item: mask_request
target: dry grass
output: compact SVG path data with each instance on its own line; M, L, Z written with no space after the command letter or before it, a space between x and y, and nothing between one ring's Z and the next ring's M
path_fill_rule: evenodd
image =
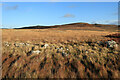
M13 78L11 77L18 78L120 78L120 55L120 51L118 50L111 50L111 49L104 46L99 45L99 41L102 40L106 40L110 38L104 37L105 36L109 34L113 34L117 32L100 31L96 30L97 31L79 30L73 30L53 29L25 29L26 30L18 29L19 30L11 29L3 29L2 34L3 43L2 48L2 62L3 66L2 71L3 69L2 77L5 78ZM34 53L32 52L37 50L41 51L39 52L41 53ZM49 44L48 45L45 49L45 44Z
M74 40L81 41L91 39L95 38L93 39L96 40L104 39L106 38L101 36L103 36L114 33L117 33L115 32L109 32L105 31L107 32L103 31L105 32L101 31L94 31L78 30L61 30L57 29L59 30L55 29L56 30L52 29L42 29L44 30L40 29L41 30L37 29L34 29L36 30L32 29L29 30L23 29L24 30L20 29L21 30L17 29L13 29L9 30L2 30L3 34L2 32L2 37L3 41L11 41L9 42L14 41L33 41L38 42L42 41L53 42L64 42L73 40L74 42Z

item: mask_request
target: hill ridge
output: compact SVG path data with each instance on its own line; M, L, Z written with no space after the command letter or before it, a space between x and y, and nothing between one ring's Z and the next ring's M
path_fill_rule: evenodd
M16 29L41 29L54 28L60 28L64 27L62 28L67 27L117 27L117 25L103 24L96 24L82 23L70 23L68 24L57 25L49 26L42 26L38 25L34 26L23 27L19 28L13 28Z

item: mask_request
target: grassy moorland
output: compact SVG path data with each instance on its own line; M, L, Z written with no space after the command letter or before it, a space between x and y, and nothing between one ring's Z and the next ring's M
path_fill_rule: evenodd
M117 36L117 37L112 36L112 34L118 34L117 29L118 28L112 28L114 29L108 28L107 30L104 26L103 28L99 27L68 27L70 28L62 27L56 27L58 28L42 29L2 29L2 77L5 78L120 78L120 52L119 47L120 43L118 35ZM110 40L115 40L119 46L114 48L110 48L103 44L101 46L100 41L104 43L104 42Z

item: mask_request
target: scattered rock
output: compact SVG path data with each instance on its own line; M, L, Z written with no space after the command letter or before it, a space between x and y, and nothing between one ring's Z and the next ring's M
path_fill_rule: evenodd
M108 41L106 42L107 46L108 47L113 48L116 43L115 41L111 40L112 41Z
M50 45L47 44L45 44L44 47L46 48Z
M111 40L112 41L108 41L106 42L107 46L107 47L115 49L118 49L118 45L115 41Z
M114 47L115 50L120 50L118 44L115 44Z
M118 45L115 41L111 40L111 41L102 42L101 40L99 43L99 45L103 45L101 46L109 48L114 49L118 49Z
M62 52L62 56L68 56L68 54L64 52Z
M5 44L7 46L11 46L9 44Z
M49 66L51 67L55 66L55 71L53 72L58 71L58 72L54 74L56 74L60 71L64 69L68 69L65 71L69 73L66 74L70 74L71 72L73 73L71 74L76 73L76 76L79 76L78 72L84 67L81 68L81 64L82 65L87 68L83 70L84 73L88 72L89 69L91 73L87 75L91 77L92 77L90 74L95 72L96 76L99 76L103 78L108 78L111 73L106 70L110 68L107 68L108 64L105 63L111 62L112 63L108 66L112 66L112 64L115 63L114 67L115 65L116 70L118 69L118 71L116 71L114 71L112 77L116 78L119 77L119 66L118 68L117 66L119 62L119 55L115 55L115 54L119 54L119 51L115 50L112 51L108 48L117 48L118 46L118 44L114 41L108 41L104 42L100 41L99 44L93 43L94 45L93 47L91 42L90 44L92 45L88 45L85 43L86 44L82 46L81 44L74 45L72 46L68 44L66 45L62 45L54 44L56 45L50 44L49 45L44 43L43 43L41 47L41 44L35 45L37 44L27 43L18 43L18 42L11 44L13 43L10 43L6 42L4 46L3 46L7 52L7 50L13 50L9 53L11 53L13 58L19 55L24 55L26 56L22 56L24 59L27 65L29 62L28 61L30 59L25 57L30 57L28 56L32 55L33 60L30 61L30 63L30 65L26 66L29 68L28 71L33 69L35 65L36 72L37 71L39 71L36 67L40 68L39 67L38 62L44 67L41 70L41 71L45 69ZM20 66L20 68L16 68L20 70L21 70L21 65L23 64L18 64L20 63L18 61L16 64L15 62L15 67L19 67ZM7 47L6 49L6 46L10 46L13 45L13 47ZM5 53L3 56L5 55L5 59L7 57ZM19 47L21 46L27 46L25 47ZM99 63L95 65L92 65L96 63ZM14 69L14 66L10 68ZM105 46L104 47L100 46L101 45ZM111 52L110 54L105 54L108 53ZM19 60L22 63L21 60L23 59ZM73 65L73 63L76 63L74 65ZM11 58L10 58L11 60L13 59ZM76 64L78 65L74 66L75 65ZM5 67L4 71L6 69ZM57 55L56 53L57 50ZM93 64L90 63L92 62ZM46 56L46 60L45 58ZM69 71L70 69L71 71ZM77 54L78 53L80 54ZM85 53L87 54L84 54ZM116 57L113 57L114 56ZM99 64L101 65L98 65ZM102 66L104 67L101 67Z
M37 50L35 51L30 52L33 53L39 54L41 51Z
M25 43L18 43L21 45L25 45Z
M66 50L69 51L69 49Z
M15 47L25 46L25 43L14 43Z
M30 44L28 43L24 44L27 46L30 46Z
M85 51L85 53L90 53L87 51Z

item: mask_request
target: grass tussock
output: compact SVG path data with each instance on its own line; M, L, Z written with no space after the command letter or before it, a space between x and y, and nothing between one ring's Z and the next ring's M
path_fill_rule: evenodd
M40 30L18 30L14 30L10 29L12 30L3 30L2 57L2 77L5 78L120 78L120 57L119 42L117 42L118 46L110 48L112 47L107 46L106 41L111 40L111 38L107 37L103 37L106 35L111 34L116 32L100 31L96 31L76 30L53 30L55 29L47 30L48 29Z
M53 77L54 78L63 78L67 77L72 78L78 78L76 77L83 78L93 78L93 77L97 78L116 77L118 78L120 74L119 75L120 69L119 71L120 66L119 65L120 57L119 50L112 50L111 52L111 49L106 47L102 47L96 42L78 42L68 43L66 44L62 43L54 44L48 43L34 44L30 44L30 42L28 47L27 44L28 44L26 41L26 44L22 45L19 43L18 42L19 46L13 45L12 44L14 43L9 43L9 46L6 47L6 43L3 43L3 75L1 75L5 78L9 77L13 77L18 78L18 77L23 78L21 77L34 78L42 78L40 77L47 78L45 77L49 78ZM38 49L39 53L35 52L34 53L32 52ZM45 45L48 44L48 45L46 48Z

